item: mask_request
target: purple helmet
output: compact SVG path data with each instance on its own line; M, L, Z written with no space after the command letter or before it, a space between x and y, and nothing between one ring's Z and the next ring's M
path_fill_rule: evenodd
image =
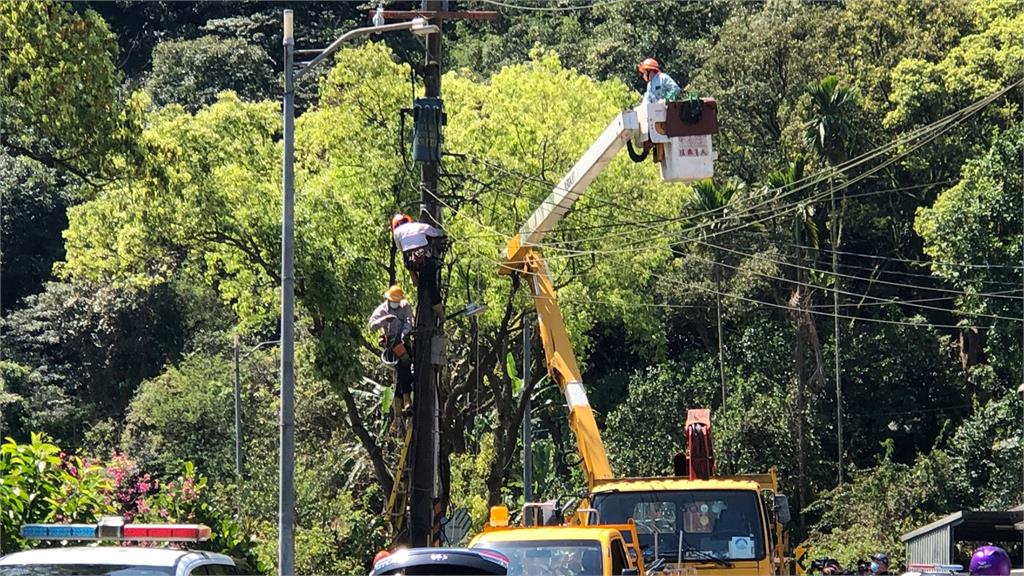
M983 546L976 549L973 554L970 562L969 571L972 576L1009 576L1011 568L1011 563L1007 554L1002 548L995 546Z

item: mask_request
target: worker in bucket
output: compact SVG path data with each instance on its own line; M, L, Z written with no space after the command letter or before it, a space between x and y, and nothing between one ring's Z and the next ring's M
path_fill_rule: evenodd
M368 324L371 330L379 333L378 343L384 348L381 357L383 361L396 369L397 381L394 393L393 406L398 417L406 416L411 412L412 406L413 377L409 338L413 328L413 313L400 286L394 284L383 294L385 301L375 308L369 319Z
M657 60L653 58L647 58L638 65L638 70L647 83L647 88L644 97L644 101L650 103L659 100L674 100L681 92L680 87L672 77L661 71L661 67Z
M446 238L444 232L426 223L416 222L407 214L397 214L392 218L391 226L395 243L403 255L403 261L411 276L414 286L418 286L420 277L425 276L433 276L435 281L426 284L430 288L428 298L434 311L439 317L443 317L443 308L440 295L439 262Z
M969 567L969 573L973 576L1009 576L1011 569L1011 562L1007 553L1002 548L990 545L986 545L976 549L972 555Z

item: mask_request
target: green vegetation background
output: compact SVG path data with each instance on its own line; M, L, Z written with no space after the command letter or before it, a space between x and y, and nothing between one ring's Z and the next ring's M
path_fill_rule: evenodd
M797 513L792 537L847 563L879 550L901 559L900 533L961 508L1004 509L1020 504L1022 337L1022 88L1024 73L1024 3L1018 0L880 0L681 3L655 0L545 11L502 9L500 22L446 25L446 229L455 242L446 273L450 310L470 300L490 305L479 319L449 321L450 357L441 392L444 475L453 507L466 507L479 528L489 503L522 503L520 428L524 395L534 397L536 491L542 498L571 497L581 481L560 395L536 361L527 387L518 371L527 295L494 271L504 241L619 109L635 104L643 87L634 63L654 55L687 90L718 98L721 124L716 181L690 186L662 184L655 166L617 158L544 246L617 473L667 473L689 407L712 407L720 469L727 472L778 470ZM244 350L276 336L280 196L280 2L45 3L13 0L0 3L0 190L3 194L0 392L0 504L4 553L25 545L11 532L24 520L87 521L104 512L208 522L218 535L211 544L271 571L276 558L276 354L270 346L242 360L245 475L233 472L232 339L238 333ZM397 36L349 47L300 88L297 132L298 464L298 570L303 573L359 573L388 538L382 514L399 446L388 426L389 372L380 365L364 319L393 277L409 285L392 256L386 224L391 213L415 207L418 178L398 116L420 86L412 81L423 60L416 40ZM295 5L299 47L319 46L367 19L354 3L308 2ZM832 303L838 293L844 448L838 454Z

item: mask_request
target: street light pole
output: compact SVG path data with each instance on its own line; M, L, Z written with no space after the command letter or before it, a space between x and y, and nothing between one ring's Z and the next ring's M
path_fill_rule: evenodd
M438 31L438 27L429 25L420 17L407 22L354 29L341 36L298 71L294 71L295 40L293 10L283 10L284 81L283 112L283 184L282 207L281 274L281 357L279 491L279 536L278 563L280 576L294 576L294 537L295 515L294 466L295 456L294 393L295 385L294 362L294 84L319 63L335 52L345 41L358 37L387 31L410 30L416 34L430 34Z
M236 473L237 479L240 483L243 475L242 450L241 411L240 357L239 342L239 336L237 332L234 335L233 357L234 361L234 384L233 388L234 402L235 453Z
M284 73L283 122L283 168L281 306L281 355L279 495L279 545L278 564L280 576L294 576L294 527L295 523L294 462L294 238L294 79L293 75L294 39L293 10L285 10L283 25Z

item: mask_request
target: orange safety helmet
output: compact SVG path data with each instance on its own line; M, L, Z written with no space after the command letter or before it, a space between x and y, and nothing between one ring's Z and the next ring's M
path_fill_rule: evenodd
M387 550L379 550L374 557L373 562L374 565L381 560L390 556L390 552Z
M638 69L641 73L647 71L656 71L660 72L660 66L657 60L653 58L647 58L638 65Z
M404 214L396 214L391 221L391 229L394 230L400 226L404 224L410 223L414 220L408 215Z

